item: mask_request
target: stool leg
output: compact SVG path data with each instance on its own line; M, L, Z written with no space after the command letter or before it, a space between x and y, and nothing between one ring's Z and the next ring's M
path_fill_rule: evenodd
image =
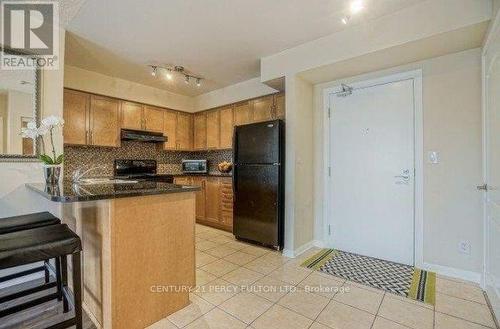
M63 289L68 289L67 269L67 257L68 256L64 255L60 257L61 261L61 275L62 285ZM63 295L63 312L66 313L69 311L69 307L68 302L66 296Z
M81 290L82 286L81 277L81 263L80 252L77 252L72 255L73 279L74 297L75 313L76 329L83 329L82 320L82 297Z
M63 285L61 275L61 262L60 257L56 257L55 260L56 280L57 285L58 301L62 301L63 297Z
M48 264L49 260L45 260L44 263L45 280L46 285L48 282L49 284L50 278L50 276Z

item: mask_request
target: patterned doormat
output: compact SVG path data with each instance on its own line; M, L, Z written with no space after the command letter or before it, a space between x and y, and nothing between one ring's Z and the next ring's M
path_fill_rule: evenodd
M313 269L349 280L376 288L415 300L430 304L435 305L435 287L436 277L435 273L421 270L411 266L378 259L333 249L324 249L319 252L304 262L302 266Z

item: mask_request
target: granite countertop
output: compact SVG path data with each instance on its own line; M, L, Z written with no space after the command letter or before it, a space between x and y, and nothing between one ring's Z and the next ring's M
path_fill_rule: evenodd
M76 184L70 181L65 181L57 185L49 185L42 183L31 183L25 184L28 188L40 194L51 201L65 203L91 201L130 197L166 194L198 191L200 187L176 185L168 183L143 180L137 182L113 184L86 184L84 185Z

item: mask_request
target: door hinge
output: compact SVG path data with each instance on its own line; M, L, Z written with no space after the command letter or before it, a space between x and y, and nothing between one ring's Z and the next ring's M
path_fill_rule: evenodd
M331 226L329 223L328 228L328 235L331 235Z
M328 167L328 176L331 177L331 167Z
M328 118L332 117L331 116L331 110L329 106L328 111Z

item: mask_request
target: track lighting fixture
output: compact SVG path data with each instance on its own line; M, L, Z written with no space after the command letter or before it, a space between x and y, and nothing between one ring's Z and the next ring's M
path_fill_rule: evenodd
M190 84L191 80L192 79L196 81L196 86L200 87L201 86L201 82L203 78L186 73L184 67L180 66L166 66L166 67L154 65L147 65L152 69L151 74L151 75L155 77L158 75L159 70L165 70L167 71L165 75L166 79L169 80L173 80L174 76L174 73L179 75L184 76L184 81L186 84Z

